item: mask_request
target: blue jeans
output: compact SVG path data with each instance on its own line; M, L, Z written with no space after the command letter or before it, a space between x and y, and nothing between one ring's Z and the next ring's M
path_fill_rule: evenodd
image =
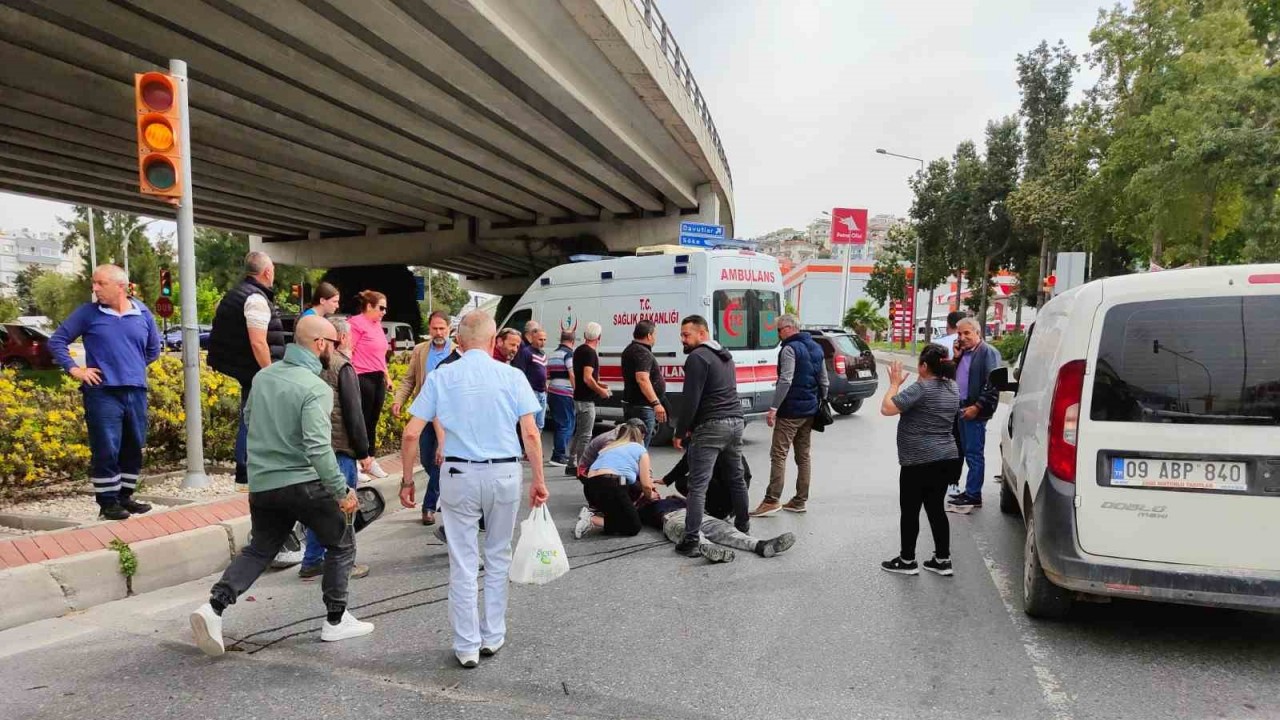
M141 468L146 437L148 406L147 389L135 387L98 387L85 386L82 391L90 451L90 477L98 504L103 507L114 505L122 498L127 498L133 494Z
M960 429L964 458L967 464L967 477L965 487L965 494L974 498L980 498L984 480L985 468L985 443L987 420L969 420L959 419Z
M640 419L645 423L646 429L646 435L644 444L647 449L651 443L656 427L656 409L650 406L626 404L624 411L624 419Z
M439 503L440 473L440 466L435 463L435 456L438 443L432 422L428 423L419 438L419 447L420 461L428 476L428 482L426 491L424 495L422 508L423 512L434 511L438 508Z
M546 392L535 392L534 393L540 404L540 409L535 416L535 422L538 429L542 430L544 426L548 405L547 396Z
M247 425L245 418L244 410L247 403L251 388L251 382L240 381L240 409L238 426L234 448L235 470L235 482L239 484L247 484L248 480L247 473Z
M306 532L306 544L302 563L302 567L313 567L319 565L324 561L326 553L324 545L309 527ZM346 480L348 487L353 488L357 487L357 463L354 458L343 453L335 453L339 468Z
M554 459L564 459L575 428L575 409L572 397L553 394L548 394L547 399L550 413L556 424L552 457Z

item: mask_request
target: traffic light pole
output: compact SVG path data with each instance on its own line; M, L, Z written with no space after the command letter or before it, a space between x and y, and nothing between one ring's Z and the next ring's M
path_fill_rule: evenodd
M179 256L179 270L185 417L186 423L186 473L182 482L184 488L206 487L210 482L205 470L203 443L198 317L196 294L197 285L194 246L194 214L187 70L185 61L170 59L170 75L177 79L177 95L175 99L181 120L178 135L179 151L182 159L180 180L182 193L177 210L177 233Z

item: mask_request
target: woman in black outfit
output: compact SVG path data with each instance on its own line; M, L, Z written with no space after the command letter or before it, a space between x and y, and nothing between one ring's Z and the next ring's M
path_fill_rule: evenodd
M884 416L901 415L896 437L900 467L901 548L899 556L880 564L883 570L899 574L918 575L920 566L939 575L953 575L949 543L949 526L944 507L946 489L957 476L961 461L953 433L953 426L959 405L954 366L947 359L947 351L941 345L931 344L921 352L918 365L919 379L906 389L900 389L907 376L901 362L892 362L889 373L889 387L880 406ZM919 528L919 515L922 505L928 518L935 545L934 558L918 564L915 559L915 549Z

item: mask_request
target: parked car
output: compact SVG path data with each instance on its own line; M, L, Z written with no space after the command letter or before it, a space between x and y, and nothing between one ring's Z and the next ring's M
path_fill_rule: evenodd
M843 415L853 414L861 408L863 400L875 394L878 384L878 375L875 359L869 346L859 337L840 328L806 327L804 331L809 332L817 344L823 349L830 386L828 397L833 410Z
M172 326L164 334L162 339L165 350L180 350L182 346L182 328L179 326ZM198 325L199 332L198 339L200 349L207 349L207 345L209 340L211 329L211 325L204 325Z
M1106 278L1071 289L1042 306L1015 367L993 371L992 380L1001 390L1016 392L1002 435L1001 510L1025 519L1023 587L1027 614L1047 618L1065 616L1078 593L1241 609L1280 611L1280 524L1275 521L1280 498L1280 280L1280 264L1212 267Z
M58 368L47 345L50 334L43 329L19 323L8 323L0 326L0 367L17 370L43 370ZM79 342L68 345L68 351L74 361L83 366L85 361L83 345Z

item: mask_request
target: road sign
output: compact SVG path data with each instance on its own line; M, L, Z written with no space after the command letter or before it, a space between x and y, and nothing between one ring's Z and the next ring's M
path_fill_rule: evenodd
M681 234L679 238L681 246L687 246L707 248L709 249L716 247L718 241L714 238L695 235L689 235Z
M424 301L426 298L426 278L423 276L415 276L416 298L419 301Z
M868 213L867 209L841 208L833 208L831 215L832 219L830 240L833 245L849 244L856 245L866 245L867 219Z
M680 232L682 236L689 235L702 236L716 238L725 238L725 226L692 222L682 222Z
M163 318L168 319L173 315L174 307L172 300L168 297L162 296L157 299L155 306L155 310L156 314Z

